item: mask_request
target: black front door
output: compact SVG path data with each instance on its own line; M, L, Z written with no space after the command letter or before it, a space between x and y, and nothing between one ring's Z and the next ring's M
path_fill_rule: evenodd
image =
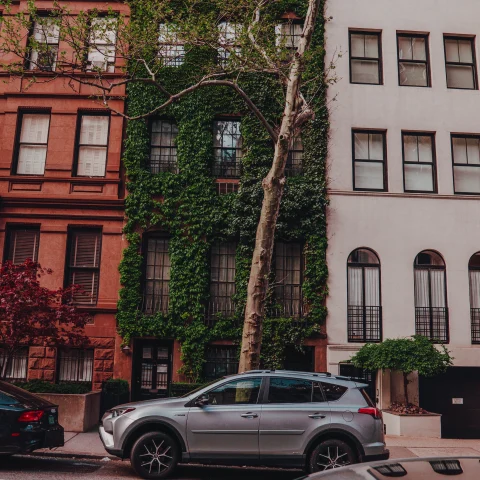
M148 340L140 339L134 342L133 375L133 382L132 401L143 400L158 398L167 397L171 380L172 362L172 341Z

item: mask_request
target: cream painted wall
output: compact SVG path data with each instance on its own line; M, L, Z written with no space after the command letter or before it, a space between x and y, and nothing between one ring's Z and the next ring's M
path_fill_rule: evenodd
M480 133L480 91L447 89L444 57L443 34L480 35L480 2L476 0L402 0L329 0L326 15L334 18L327 24L327 59L335 58L339 51L343 56L336 59L336 71L339 81L329 89L331 120L331 135L329 151L330 203L328 215L329 248L327 254L330 275L327 324L329 369L337 373L338 362L349 358L359 345L347 343L347 294L346 263L349 253L356 248L369 247L376 251L381 261L381 277L384 339L411 335L415 333L413 275L414 257L423 249L435 249L443 255L447 269L447 294L450 316L450 347L455 357L455 365L480 366L480 346L471 345L470 333L468 263L470 256L480 250L480 196L454 196L450 139L450 133ZM352 192L352 157L351 128L375 128L387 130L388 193ZM438 194L403 194L401 130L412 130L436 132ZM349 83L348 28L382 30L384 85L353 85ZM396 32L428 32L432 88L400 87L398 81ZM477 65L480 46L476 39Z

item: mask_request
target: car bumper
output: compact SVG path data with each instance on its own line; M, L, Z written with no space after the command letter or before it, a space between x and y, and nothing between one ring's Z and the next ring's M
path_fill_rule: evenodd
M113 435L105 431L105 429L102 424L99 428L99 435L105 449L109 454L122 458L123 458L123 449L115 449Z
M370 455L364 455L362 458L362 462L371 462L375 461L388 460L390 456L390 453L388 449L385 449L382 453Z
M50 449L64 446L64 429L59 424L50 428L31 428L31 426L21 430L18 432L18 436L12 437L13 443L5 448L2 447L2 450L11 453L29 453L35 450L46 448Z

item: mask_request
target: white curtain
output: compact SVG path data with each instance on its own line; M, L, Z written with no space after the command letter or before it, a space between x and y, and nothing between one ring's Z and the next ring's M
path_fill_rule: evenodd
M480 308L480 270L469 270L470 284L470 308Z
M78 163L78 175L83 176L104 176L107 157L107 150L109 123L109 116L100 116L84 115L82 117L79 154Z
M20 148L17 169L18 174L41 175L44 173L47 150L47 145L50 117L49 113L45 115L33 114L24 114L22 120L22 125L20 139Z
M444 270L415 269L415 306L418 308L432 307L437 308L446 308L445 283L445 274ZM429 287L429 276L430 278L430 290Z

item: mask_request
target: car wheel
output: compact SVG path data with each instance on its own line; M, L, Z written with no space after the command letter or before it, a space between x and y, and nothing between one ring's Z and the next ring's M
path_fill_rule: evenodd
M357 457L351 447L346 443L340 440L332 439L330 440L325 440L318 444L312 452L309 461L309 468L310 472L316 472L333 469L352 464L357 462Z
M146 479L160 479L165 478L171 474L175 469L179 459L180 454L180 450L176 441L166 434L161 432L150 432L141 436L135 443L132 448L130 458L132 466L138 475Z

